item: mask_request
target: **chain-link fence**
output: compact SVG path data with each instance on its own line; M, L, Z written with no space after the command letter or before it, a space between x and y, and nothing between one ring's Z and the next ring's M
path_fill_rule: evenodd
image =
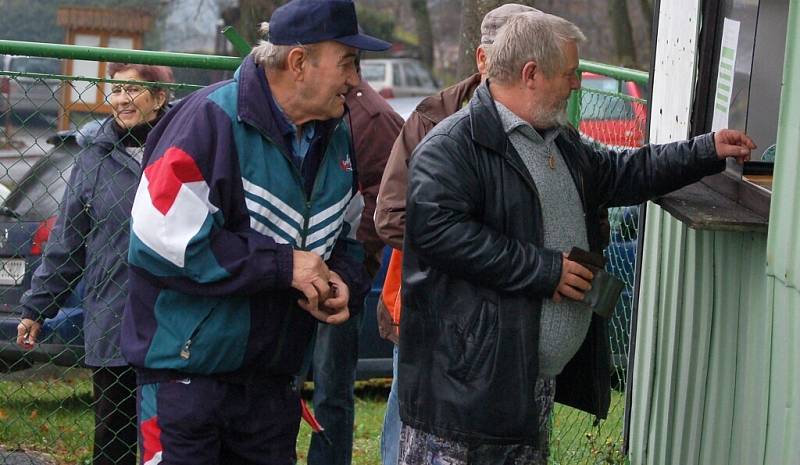
M623 436L626 380L632 316L636 253L637 249L639 206L609 208L610 243L604 252L607 270L622 280L625 285L608 326L610 340L612 375L612 395L608 418L596 425L594 416L556 404L551 447L551 464L566 465L622 464L627 462L623 449ZM579 69L582 74L582 90L573 95L570 105L571 120L576 124L586 142L610 149L622 149L642 146L645 141L647 110L644 98L647 81L646 73L599 65L582 63Z
M108 445L108 454L124 455L124 440L130 432L131 384L130 372L118 367L89 374L83 364L116 366L121 359L115 349L126 276L120 273L128 231L127 217L137 181L138 165L129 163L139 157L146 132L163 111L162 89L178 98L203 85L226 77L232 62L216 62L187 68L181 56L161 53L157 62L171 65L178 84L142 84L138 79L149 80L140 67L114 74L121 79L77 78L66 74L93 69L96 76L107 75L108 67L99 57L78 56L68 67L64 59L13 55L16 66L0 69L0 236L0 463L90 463L94 423L105 424L108 428L95 434ZM627 283L609 326L615 379L610 418L595 427L591 416L558 405L554 419L552 464L622 463L621 441L638 216L637 207L611 210L612 243L607 250L608 269ZM584 136L597 143L613 146L636 146L643 142L645 111L641 84L596 73L583 73L584 89L579 101L579 127ZM44 324L32 350L22 350L16 343L23 300L27 307L53 316ZM104 399L92 394L101 390L109 393ZM47 242L54 252L44 255ZM33 276L45 257L43 270ZM57 376L48 375L58 366Z

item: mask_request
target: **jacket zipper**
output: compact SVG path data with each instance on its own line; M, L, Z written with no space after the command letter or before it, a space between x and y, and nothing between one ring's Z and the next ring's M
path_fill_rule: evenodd
M301 243L299 246L301 250L305 250L310 220L310 213L312 204L311 200L319 182L319 169L315 177L311 192L306 195L305 187L301 173L288 154L281 149L266 132L253 122L246 119L241 120L245 122L253 127L282 154L289 164L296 180L301 187L300 187L304 200L303 229L301 235ZM282 353L281 349L284 345L287 335L287 328L292 318L292 314L290 310L283 322L281 330L279 333L276 347L279 348L274 353L269 363L270 366L274 366L277 362ZM327 146L318 166L322 167L328 155ZM329 138L339 127L341 120L328 134ZM191 338L187 343L191 344Z
M289 164L295 179L301 187L301 192L304 200L303 229L302 229L300 249L305 251L310 220L311 200L317 188L320 176L318 171L315 177L311 192L307 194L304 187L304 181L301 172L296 166L291 158L269 135L253 122L247 119L241 119L245 122L253 127L282 154ZM328 134L328 139L342 124L341 119L338 124L331 129ZM321 168L328 156L327 147L320 161Z
M209 319L211 314L217 306L213 306L207 313L190 334L189 336L182 346L179 354L181 359L185 360L189 360L191 356L191 346L193 342L199 331L207 320Z

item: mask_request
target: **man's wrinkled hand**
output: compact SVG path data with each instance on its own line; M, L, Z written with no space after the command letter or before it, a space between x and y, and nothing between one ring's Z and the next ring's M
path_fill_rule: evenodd
M33 348L38 339L38 336L41 330L41 323L38 322L31 319L23 318L18 325L17 329L18 333L16 342L18 346L24 349L29 350Z
M337 273L331 271L331 280L329 284L331 289L330 297L321 303L321 309L324 314L323 319L317 318L328 324L339 324L343 323L349 319L349 288Z
M305 296L297 301L301 308L312 313L319 312L319 305L330 297L330 288L329 284L331 273L327 266L319 255L312 252L293 250L293 270L291 286L301 292Z
M562 255L562 268L561 277L552 299L555 303L560 303L563 297L578 301L582 301L585 297L585 293L591 289L591 282L594 276L592 272L581 264L566 258L566 254Z
M714 133L714 141L718 159L735 158L738 164L742 164L746 161L750 160L751 151L757 147L750 137L741 131L728 129L723 129Z

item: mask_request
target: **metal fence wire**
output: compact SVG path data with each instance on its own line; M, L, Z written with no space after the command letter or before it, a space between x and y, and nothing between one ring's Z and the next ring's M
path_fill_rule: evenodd
M63 220L64 237L71 227L85 235L85 246L96 234L104 238L99 252L69 246L41 279L53 317L47 321L33 351L20 350L15 343L23 293L31 288L32 275L41 262L45 247L56 224L60 206L69 198L85 196L86 185L122 185L126 167L101 178L92 166L82 167L81 175L75 175L76 163L102 134L103 123L109 119L111 91L135 93L141 83L69 76L39 71L53 58L38 57L29 49L24 49L30 61L41 66L22 71L0 70L0 281L0 463L91 463L93 430L95 422L93 384L84 364L84 344L94 354L92 344L107 345L113 332L118 332L118 321L107 328L110 333L84 337L84 327L98 315L83 311L86 286L101 286L105 301L92 304L110 306L125 293L125 283L114 279L114 264L104 266L91 260L125 260L104 255L102 247L111 247L117 235L128 236L128 223L112 213L103 214L91 204L82 205L90 226ZM604 464L625 463L622 444L625 379L631 318L637 234L638 206L610 210L611 244L606 250L607 269L625 282L625 288L609 324L614 372L612 403L608 419L596 425L592 416L557 404L552 423L551 464ZM579 97L572 99L572 118L589 142L614 147L634 147L644 143L646 104L640 95L647 75L620 76L582 65L584 86ZM173 63L168 53L159 53L158 64L172 64L179 84L165 85L178 97L220 78L232 68L230 61L192 68L183 67L178 53ZM88 276L80 272L89 265L103 270L108 276ZM80 58L96 65L105 57L71 56L63 52L61 58ZM127 376L122 370L112 370L107 389L115 389L114 376ZM122 142L115 148L132 153ZM116 134L121 140L136 134ZM117 440L116 430L105 436ZM111 148L104 156L113 157Z

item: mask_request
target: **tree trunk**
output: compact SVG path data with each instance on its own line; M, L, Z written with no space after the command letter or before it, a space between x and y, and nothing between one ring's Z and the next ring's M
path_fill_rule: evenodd
M485 14L503 4L508 3L506 0L462 0L461 28L460 32L459 49L457 72L458 79L463 79L476 72L475 57L475 50L480 42L480 25ZM537 8L536 4L541 3L541 0L516 0L516 3Z
M637 64L632 28L627 6L627 0L609 0L609 20L612 28L616 50L618 65L628 67L633 67Z
M427 4L427 0L411 0L410 4L414 15L419 44L420 56L421 60L429 70L433 69L433 38L431 22Z
M643 15L646 21L647 29L647 34L648 38L652 36L653 18L654 14L653 9L653 4L652 0L640 0L640 6Z

